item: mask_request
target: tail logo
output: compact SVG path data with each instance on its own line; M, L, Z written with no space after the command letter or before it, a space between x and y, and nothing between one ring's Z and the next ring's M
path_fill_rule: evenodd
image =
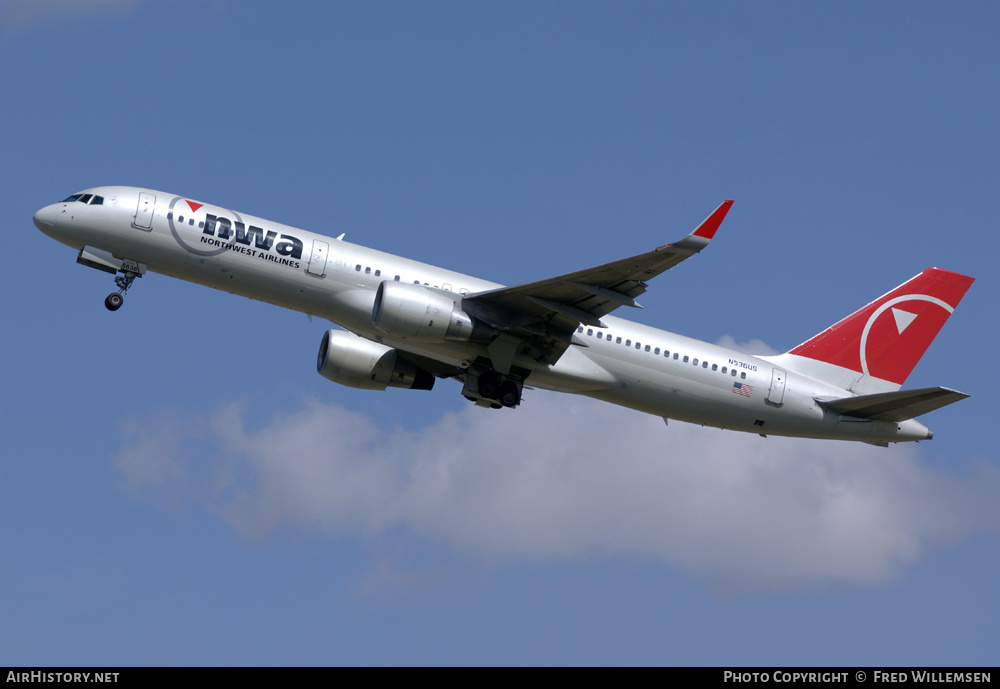
M927 302L941 307L950 315L955 308L939 298L924 294L911 294L896 297L888 300L879 306L868 319L864 327L860 341L859 353L862 372L867 375L871 375L867 359L867 345L870 332L877 319L888 310L892 311L897 331L897 335L901 335L904 330L917 318L917 314L912 313L894 307L899 304L911 301L920 301Z
M795 348L789 353L830 364L878 381L875 387L899 389L961 300L974 280L969 276L931 267Z
M901 334L912 321L916 318L916 314L894 308L891 308L896 324L898 333Z

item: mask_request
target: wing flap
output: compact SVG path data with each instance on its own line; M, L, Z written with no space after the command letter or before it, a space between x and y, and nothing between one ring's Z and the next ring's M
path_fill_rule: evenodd
M941 387L936 387L856 396L833 400L818 402L823 406L838 414L872 420L899 422L913 418L969 397L967 394Z

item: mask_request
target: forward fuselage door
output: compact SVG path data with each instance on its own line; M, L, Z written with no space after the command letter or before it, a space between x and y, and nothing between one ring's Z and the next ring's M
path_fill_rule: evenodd
M769 403L777 406L782 404L786 381L787 376L786 372L775 367L772 371L772 377L770 386L766 400Z
M149 231L151 226L156 197L152 194L144 192L140 192L135 215L133 221L133 227Z
M328 243L320 240L314 240L312 252L307 269L308 273L318 276L324 276L329 249Z

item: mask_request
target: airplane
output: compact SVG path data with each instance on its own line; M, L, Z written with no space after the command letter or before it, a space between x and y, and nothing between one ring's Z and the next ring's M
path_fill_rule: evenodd
M106 297L105 307L116 312L135 280L148 272L163 274L326 319L341 327L323 333L316 368L324 378L354 388L378 390L394 387L429 391L438 377L455 379L466 399L487 408L518 408L525 389L537 388L579 394L673 420L755 434L860 441L876 445L930 439L934 433L914 418L969 396L943 387L900 390L907 377L974 280L933 266L782 355L754 356L609 315L620 307L641 308L634 299L646 291L648 281L703 250L712 240L734 202L726 200L687 237L648 252L544 280L509 287L347 242L269 221L174 194L124 185L89 188L35 212L34 223L44 234L77 250L77 263L114 274L117 290Z

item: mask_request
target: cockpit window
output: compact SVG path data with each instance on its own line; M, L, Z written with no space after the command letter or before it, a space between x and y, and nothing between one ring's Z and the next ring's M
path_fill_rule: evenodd
M78 201L85 204L94 205L103 205L104 199L102 196L86 193L88 194L75 194L63 200L62 203L76 202Z

